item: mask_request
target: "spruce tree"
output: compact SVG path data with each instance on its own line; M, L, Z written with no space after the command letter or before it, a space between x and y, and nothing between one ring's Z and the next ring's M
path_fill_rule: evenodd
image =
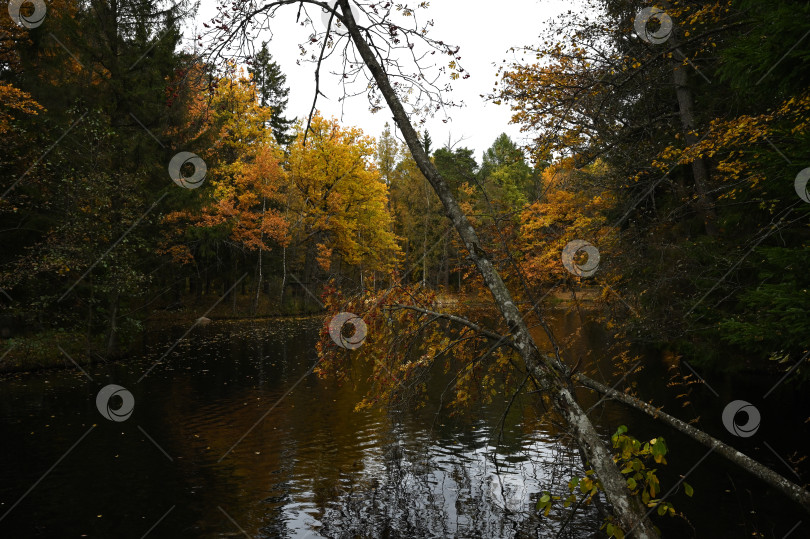
M248 70L251 74L256 84L261 105L271 107L273 111L270 126L276 139L280 145L285 146L291 143L295 137L290 134L290 130L296 119L288 119L283 116L288 103L289 88L286 87L286 78L279 66L273 59L267 48L267 42L263 42L260 50L252 58Z

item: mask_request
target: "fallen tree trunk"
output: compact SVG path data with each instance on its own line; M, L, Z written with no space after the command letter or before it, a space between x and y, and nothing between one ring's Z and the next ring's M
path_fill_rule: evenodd
M797 485L774 471L708 434L674 417L663 412L658 408L620 391L606 386L582 374L575 374L573 378L584 386L641 411L657 420L661 421L708 447L779 491L803 507L806 511L810 512L810 492Z
M403 106L369 42L363 36L352 15L348 0L339 0L342 19L356 48L387 103L417 165L440 199L450 219L469 253L469 258L477 268L504 318L527 370L537 379L552 401L555 411L563 417L601 483L608 502L612 505L619 526L624 530L633 530L639 539L648 539L660 537L650 520L640 499L631 495L625 480L614 463L611 454L585 413L576 400L564 366L554 359L540 353L508 289L483 248L475 231L444 180L423 148Z

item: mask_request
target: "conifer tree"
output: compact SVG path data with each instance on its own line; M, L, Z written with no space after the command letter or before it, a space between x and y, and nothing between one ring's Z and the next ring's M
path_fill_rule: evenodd
M294 123L296 119L287 119L284 115L288 102L289 89L286 85L286 75L281 71L280 67L273 59L267 48L267 42L263 42L260 51L253 56L248 70L253 77L257 89L259 102L263 106L270 106L273 111L270 126L278 143L283 146L290 144L296 137L289 132Z

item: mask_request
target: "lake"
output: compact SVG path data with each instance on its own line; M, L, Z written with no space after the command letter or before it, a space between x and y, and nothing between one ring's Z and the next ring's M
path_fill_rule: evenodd
M144 337L143 352L127 362L28 374L4 375L0 382L0 458L0 537L176 538L181 537L482 537L556 537L590 537L601 522L596 510L590 506L569 520L563 510L543 519L532 512L539 491L563 486L581 463L571 440L545 419L535 394L518 397L501 424L510 394L454 417L441 407L442 380L433 383L425 407L405 406L394 409L354 412L364 388L362 368L354 375L359 383L339 387L310 373L316 361L314 346L324 319L314 318L216 322L188 334L159 365L153 366L189 328L181 325L153 330ZM779 378L707 379L717 396L702 385L693 389L688 407L675 400L676 390L664 391L668 375L666 354L646 352L644 372L628 379L637 383L640 394L684 419L701 416L701 427L801 484L784 461L807 452L807 399L785 384L766 398L760 397ZM666 537L809 537L809 515L720 457L711 454L688 476L695 497L673 492L670 501L689 518L656 518ZM665 435L671 452L660 474L665 490L704 456L707 449L638 413L608 401L590 414L606 437L624 423L637 438ZM581 326L578 316L558 314L553 321L554 331L564 336L582 330L566 358L591 360L608 380L619 380L609 365L605 334L592 324ZM755 437L739 439L724 430L720 417L725 404L736 398L752 401L762 413L762 427ZM135 401L132 415L120 422L104 418L95 401L100 390L111 383L126 389ZM589 407L598 398L582 389L582 404Z

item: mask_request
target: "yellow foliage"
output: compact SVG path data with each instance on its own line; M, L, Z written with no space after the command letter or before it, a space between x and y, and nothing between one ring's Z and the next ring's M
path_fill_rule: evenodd
M375 142L358 128L341 126L335 119L328 120L317 114L313 118L305 143L303 126L299 126L296 141L291 145L288 161L288 207L293 216L293 232L297 242L314 241L319 245L318 262L324 270L331 265L326 259L336 254L348 265L361 266L366 270L385 271L393 268L399 254L388 206L388 188L382 180L373 159L376 152Z

